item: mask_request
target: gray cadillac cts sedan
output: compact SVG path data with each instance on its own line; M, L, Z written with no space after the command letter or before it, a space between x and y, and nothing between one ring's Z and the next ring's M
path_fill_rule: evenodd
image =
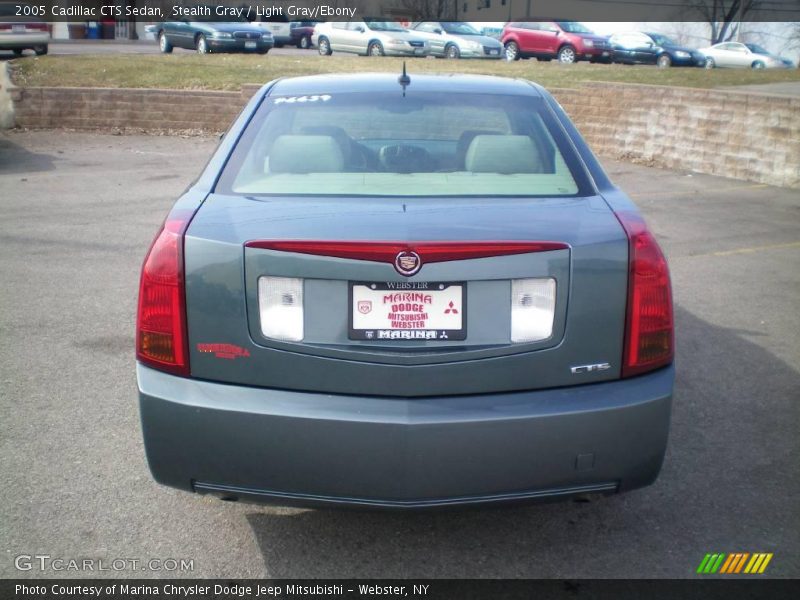
M198 179L175 204L147 255L142 269L137 324L137 373L144 442L153 477L163 484L220 497L282 504L416 508L619 492L651 484L659 472L667 442L673 381L673 320L670 281L665 257L632 202L611 182L557 102L543 88L526 81L487 77L364 74L284 79L263 86L238 117Z

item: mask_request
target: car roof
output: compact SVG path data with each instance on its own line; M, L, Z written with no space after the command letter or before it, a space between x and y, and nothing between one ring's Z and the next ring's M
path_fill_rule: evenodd
M397 80L401 73L387 73L332 74L296 77L278 80L270 91L270 95L306 95L344 93L382 93L399 91L401 87ZM415 74L412 65L407 69L410 80L408 91L423 92L470 93L481 94L518 95L540 97L544 94L542 88L536 84L525 80L483 75L431 74Z

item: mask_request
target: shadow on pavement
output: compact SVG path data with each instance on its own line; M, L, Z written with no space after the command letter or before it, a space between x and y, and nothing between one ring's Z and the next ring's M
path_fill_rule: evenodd
M267 576L279 578L322 577L666 577L692 577L705 552L775 552L770 576L798 575L792 559L800 550L797 535L800 516L790 499L800 493L796 463L800 445L797 429L800 403L800 374L786 363L744 337L752 333L713 326L679 307L676 312L678 371L669 450L660 479L649 488L581 504L572 502L510 508L426 513L391 513L314 510L250 512L247 517L262 553ZM755 445L742 446L742 440L757 440Z
M0 173L30 173L55 170L54 157L50 155L34 153L12 142L9 137L0 132Z

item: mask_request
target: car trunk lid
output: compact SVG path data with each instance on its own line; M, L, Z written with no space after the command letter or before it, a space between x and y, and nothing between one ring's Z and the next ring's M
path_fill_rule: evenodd
M185 238L187 312L192 376L247 385L337 393L407 397L479 393L563 386L619 378L625 320L628 244L624 231L602 197L520 198L419 198L251 197L211 194L196 215ZM370 339L352 327L359 300L378 302L393 290L419 289L424 284L455 289L455 306L461 311L463 335L441 339L418 338ZM466 249L496 244L543 242L557 243L539 251L426 262L410 277L399 273L392 261L294 251L291 242L359 242L391 249L391 244L456 243ZM258 280L268 277L302 280L303 341L271 339L263 333ZM512 343L512 291L517 280L553 280L555 290L552 329L546 340ZM603 364L603 369L573 371L574 367ZM437 312L453 308L433 303Z

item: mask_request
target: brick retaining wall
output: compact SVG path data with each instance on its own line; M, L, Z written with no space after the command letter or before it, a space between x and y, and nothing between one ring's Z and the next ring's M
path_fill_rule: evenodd
M681 169L787 187L800 187L800 98L794 98L742 92L625 84L589 83L578 89L552 90L594 151L600 155L648 163L669 168Z
M606 83L585 83L580 88L551 90L596 153L604 156L800 189L800 99L742 92ZM25 128L57 128L185 133L223 132L259 86L246 84L239 92L78 88L19 88L12 91L17 126Z

